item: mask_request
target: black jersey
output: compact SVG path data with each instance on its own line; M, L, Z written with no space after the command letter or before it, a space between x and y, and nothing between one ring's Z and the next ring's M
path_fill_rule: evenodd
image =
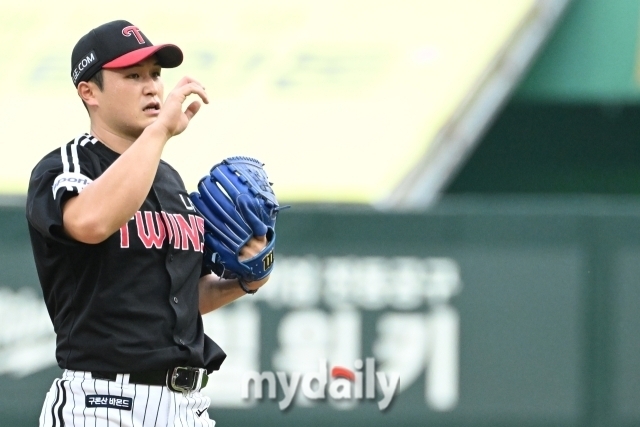
M205 367L210 372L219 368L226 355L204 332L198 305L198 279L207 272L202 269L202 258L204 223L193 208L181 178L173 168L161 160L150 192L140 209L121 229L99 244L84 244L68 237L63 233L62 204L100 176L119 156L91 135L86 133L44 157L33 170L29 184L26 213L35 261L46 305L57 335L56 357L60 368L85 371L133 372L182 366ZM135 186L136 182L121 182L127 186Z

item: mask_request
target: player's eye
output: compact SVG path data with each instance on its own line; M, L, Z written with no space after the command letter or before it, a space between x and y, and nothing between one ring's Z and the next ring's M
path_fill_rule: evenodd
M156 72L152 72L152 76L155 78L159 78L161 76L161 72L159 71L154 71Z
M132 73L128 75L127 74L127 78L136 79L140 77L138 73Z

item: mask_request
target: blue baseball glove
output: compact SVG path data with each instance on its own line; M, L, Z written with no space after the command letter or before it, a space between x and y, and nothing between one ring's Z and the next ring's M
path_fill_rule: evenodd
M204 219L205 227L205 265L222 278L237 278L245 291L251 293L246 286L246 282L262 279L271 273L274 265L274 250L276 238L275 227L278 211L286 207L280 207L261 162L253 158L237 156L228 158L213 167L208 175L200 180L196 191L189 195L196 209ZM239 257L240 250L253 236L266 236L267 244L262 252L250 259L241 261Z

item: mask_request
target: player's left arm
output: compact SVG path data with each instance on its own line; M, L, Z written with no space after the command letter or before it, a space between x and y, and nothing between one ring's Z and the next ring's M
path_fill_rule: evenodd
M239 284L237 279L223 279L214 274L210 274L201 277L198 284L199 288L199 310L201 314L205 314L219 308L232 302L246 294ZM258 236L250 239L240 250L240 260L249 259L260 253L265 247L267 243L266 236ZM248 288L253 291L258 289L268 281L269 275L262 279L248 283Z

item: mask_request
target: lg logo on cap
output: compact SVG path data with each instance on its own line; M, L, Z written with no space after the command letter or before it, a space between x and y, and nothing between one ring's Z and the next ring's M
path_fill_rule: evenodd
M125 37L129 37L133 34L139 44L145 44L145 42L139 29L137 26L128 26L124 28L123 27L122 33Z

